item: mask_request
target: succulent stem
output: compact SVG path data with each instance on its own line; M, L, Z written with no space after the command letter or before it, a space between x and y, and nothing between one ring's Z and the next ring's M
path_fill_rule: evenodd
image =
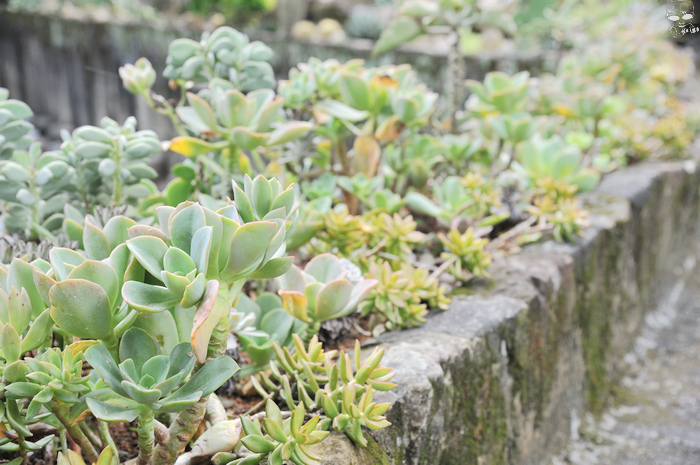
M199 400L196 404L195 404L180 412L169 428L170 439L166 445L158 445L155 450L154 465L170 465L174 463L177 458L188 444L194 434L203 420L205 415L208 397Z
M153 411L147 408L143 412L139 417L138 422L137 432L139 440L139 454L137 460L137 465L151 465L154 453L155 435L155 420Z
M98 419L98 424L99 430L103 440L104 444L107 444L114 452L117 457L118 455L118 450L114 441L109 431L108 424L104 421Z
M69 404L60 405L51 409L54 414L65 428L68 435L72 438L74 442L78 444L82 451L92 463L98 461L98 453L91 441L87 438L78 425L72 424L68 419L68 413Z
M28 463L28 459L25 441L24 436L19 435L18 438L19 451L20 455L22 458L21 465L27 465Z
M102 341L108 350L110 354L117 363L118 364L120 360L118 348L119 342L115 334L113 332L108 338Z

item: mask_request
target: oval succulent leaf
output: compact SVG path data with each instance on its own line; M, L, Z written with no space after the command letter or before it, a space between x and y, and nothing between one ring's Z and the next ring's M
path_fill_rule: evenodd
M154 339L147 332L140 328L132 327L125 332L120 342L119 349L119 356L122 361L129 359L133 359L136 369L137 375L142 375L142 368L147 361L158 355L159 349L158 345Z
M106 339L112 332L112 313L108 295L103 288L99 285L84 279L69 279L59 282L50 289L49 296L52 305L51 310L51 317L63 330L76 337L94 339Z
M323 321L344 316L347 314L344 311L352 293L352 284L345 279L338 279L327 284L320 290L317 296L314 314L314 319L318 321Z
M157 237L143 235L126 241L127 246L132 253L143 267L156 278L160 278L160 275L164 268L163 263L165 254L168 250L168 246L162 239Z
M109 299L110 307L116 306L119 295L119 281L116 271L108 264L100 261L92 260L87 260L71 271L68 276L68 279L83 279L91 282L97 284L104 289Z
M268 246L270 242L277 232L279 228L277 224L273 222L260 221L245 224L238 228L234 234L231 246L229 260L222 275L225 279L230 280L238 279L247 273L253 271L260 266Z
M122 288L122 296L129 306L137 310L145 312L160 312L171 308L177 304L181 299L177 296L172 294L167 288L143 283L136 281L127 281Z

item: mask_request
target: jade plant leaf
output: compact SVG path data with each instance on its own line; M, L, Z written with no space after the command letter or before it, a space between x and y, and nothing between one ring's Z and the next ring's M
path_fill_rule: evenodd
M112 334L112 320L111 307L108 296L104 289L99 285L84 279L68 279L55 284L49 292L49 298L51 302L51 316L58 326L70 334L79 338L103 339Z

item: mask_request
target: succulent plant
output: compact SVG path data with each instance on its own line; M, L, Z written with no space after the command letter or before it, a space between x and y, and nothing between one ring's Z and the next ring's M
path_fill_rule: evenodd
M279 293L283 299L284 307L289 313L302 321L310 323L312 329L315 333L321 322L328 320L345 316L353 312L361 301L376 284L374 280L364 279L357 282L353 282L346 278L347 272L338 258L331 254L322 254L313 258L303 270L293 265L286 273L277 279L280 288Z
M49 239L56 243L56 232L60 229L63 217L62 213L63 207L70 199L73 186L75 171L58 153L41 153L40 143L33 143L28 151L16 150L8 159L0 160L0 200L5 202L1 218L5 228L10 232L19 234L27 240L40 239Z
M317 429L321 415L314 416L304 424L306 410L303 403L299 403L287 419L283 420L279 407L272 401L268 399L265 408L265 417L262 421L262 425L257 419L252 420L242 417L242 423L245 434L241 441L249 450L257 455L257 461L250 459L231 462L233 465L258 463L263 454L269 454L267 462L271 465L281 465L286 461L299 465L312 465L318 463L319 458L314 455L307 447L321 442L330 432Z
M379 325L383 325L388 329L403 327L417 326L425 322L428 312L427 304L422 302L422 298L415 293L416 289L413 281L402 270L394 271L389 262L374 260L369 265L369 270L366 275L376 279L378 283L365 302L361 303L360 310L363 316L370 316L370 326L374 328Z
M362 221L361 217L349 214L347 205L343 204L339 204L328 211L323 220L323 225L315 238L319 240L318 248L326 252L334 253L342 257L349 257L356 251L364 248L369 240L369 235L373 232L373 228Z
M159 347L155 340L142 329L132 327L122 337L119 349L119 357L116 361L106 347L100 344L93 345L85 351L85 358L100 376L107 387L93 391L87 397L86 402L91 412L98 418L105 421L133 421L138 418L138 429L140 450L138 464L149 464L153 455L155 439L154 412L180 412L210 394L238 370L238 366L230 357L224 356L217 357L204 365L181 386L194 367L195 359L188 342L179 344L168 355L159 355Z
M342 64L333 59L322 61L311 56L308 63L299 63L296 67L291 69L289 75L289 80L281 80L278 84L278 94L284 98L284 107L299 110L322 99L340 99L340 89L339 82L342 71L359 69L363 61L355 60Z
M299 137L311 129L311 123L292 121L278 123L283 100L275 96L271 89L259 89L244 96L231 82L217 78L210 80L207 90L198 95L191 93L186 94L189 106L178 107L177 113L187 129L197 137L181 136L171 140L170 149L189 157L196 157L214 151L228 150L222 156L221 165L239 164L240 150L250 151L267 147L281 145Z
M455 229L451 229L447 234L441 233L438 236L445 249L441 256L446 262L452 262L448 269L451 274L460 281L466 281L474 277L488 277L487 270L492 261L492 256L485 250L485 246L489 243L487 239L479 238L475 236L474 229L470 227L463 234Z
M336 351L325 352L315 336L305 346L298 334L294 336L294 352L276 345L277 358L271 363L270 377L264 372L260 374L261 380L253 379L256 390L266 398L271 399L268 389L277 392L284 403L291 411L313 411L322 409L323 414L316 429L327 430L330 426L337 431L343 432L360 445L368 446L362 431L363 426L376 430L391 425L383 416L391 404L373 404L373 391L389 391L397 386L389 381L395 376L391 369L380 365L384 350L377 348L361 363L360 343L356 341L353 357L341 351L335 363ZM243 441L246 446L254 441L258 442L261 450L264 443L258 439L264 434L256 428L251 434L258 437ZM285 442L280 434L277 444L272 441L275 448L280 443ZM275 409L268 400L268 406L276 418ZM268 446L268 451L275 450Z
M29 135L34 126L26 120L32 117L33 113L29 107L23 102L9 98L9 92L7 89L0 87L0 160L5 160L11 157L15 150L24 150L28 149L33 140Z
M105 117L100 121L100 127L92 126L83 126L78 128L70 135L64 133L61 148L62 158L68 162L76 175L75 186L78 198L84 212L91 213L93 207L97 205L117 207L125 204L134 205L141 199L157 192L157 186L150 180L157 177L156 171L150 167L151 159L162 151L161 142L152 130L136 130L137 120L133 117L128 117L122 126L115 121Z
M233 331L240 341L242 350L247 353L253 365L249 368L244 366L240 376L246 376L252 371L265 368L270 360L275 356L273 345L277 344L284 347L290 347L292 343L292 334L299 334L306 330L307 324L288 313L284 308L282 298L270 293L264 293L253 300L243 294L238 297L232 317L240 321L244 318L249 319L245 327L237 331Z
M148 59L142 57L137 60L134 65L130 64L126 64L119 68L119 75L122 80L124 87L131 93L135 95L141 95L148 96L150 91L154 84L156 79L156 73Z
M206 83L215 78L222 78L228 80L238 89L245 92L266 88L270 89L276 87L273 70L269 62L273 56L272 50L260 41L250 42L248 36L230 27L223 26L210 33L205 32L199 42L189 39L177 39L170 44L163 77L176 81L182 88L188 88L187 82L199 84Z
M484 116L491 114L509 115L521 111L526 103L526 98L529 88L529 73L524 71L511 76L501 72L492 72L487 74L483 83L471 80L467 82L467 86L472 93L467 102L467 109L476 114Z
M546 140L537 135L520 146L518 160L514 165L514 169L533 182L537 179L544 177L551 177L556 180L562 180L578 187L579 192L589 191L595 187L599 180L599 174L592 169L581 169L581 154L577 148L568 144L559 136L554 136Z
M56 465L86 465L82 457L82 455L69 449L64 452L58 452L56 461ZM96 462L90 462L94 465L112 465L116 459L117 455L113 448L108 446L100 454Z
M420 83L409 65L375 68L361 68L343 69L338 78L338 96L314 102L313 113L317 125L316 132L330 142L332 156L341 162L341 173L349 176L360 172L371 178L376 175L382 151L382 145L396 140L405 128L415 128L424 125L432 113L437 96ZM346 141L351 135L355 136L351 151L347 152Z
M322 408L335 430L346 434L354 441L363 446L368 446L361 428L365 426L373 430L384 428L391 424L383 416L391 404L373 404L373 391L389 391L397 386L389 381L395 376L391 369L380 365L385 350L377 348L362 363L359 341L355 343L353 358L341 351L337 362L333 362L334 352L324 352L314 336L306 349L298 336L294 336L296 352L292 353L277 346L278 358L271 365L273 378L282 384L280 395L288 407L293 411L296 407L290 386L290 378L296 380L297 396L307 410ZM265 393L264 387L257 383L258 392ZM264 380L266 385L275 385L269 378ZM309 393L316 393L313 399Z
M143 312L161 312L166 310L181 313L195 307L191 340L197 359L201 362L205 361L210 338L217 324L225 319L228 328L228 313L246 278L274 278L285 272L291 264L291 258L278 257L278 252L283 253L286 214L283 207L278 213L281 217L263 221L246 222L233 204L216 213L197 204L185 203L175 207L159 207L161 230L136 227L129 230L132 236L126 243L130 251L149 274L155 278L157 284L134 281L126 281L121 292L129 306Z
M90 392L89 376L83 376L83 354L80 350L81 342L66 347L63 351L57 348L50 348L33 358L24 360L28 370L25 382L15 382L7 386L6 393L8 398L19 399L30 396L31 401L28 407L29 416L32 417L39 412L40 406L56 400L55 408L62 403L78 403L78 395ZM72 349L76 349L75 354Z
M500 206L500 192L494 188L494 182L486 179L478 173L468 173L465 177L449 176L433 185L433 193L434 201L419 192L409 192L406 196L406 201L411 210L439 219L444 225L450 225L462 218L467 218L473 224L477 223L484 224L495 224L507 218L507 215L500 214L495 211L495 207Z
M365 215L366 221L373 226L376 233L371 236L368 247L377 254L379 254L393 262L403 262L413 255L413 250L420 244L424 242L424 234L416 230L417 225L412 216L403 217L397 213L391 215L381 211L372 211Z
M533 205L529 208L529 212L538 218L540 225L550 225L554 239L559 242L568 241L574 241L575 236L579 234L583 227L588 226L587 216L587 212L581 208L578 199L565 197L557 199L551 196L546 196L536 197L533 201Z

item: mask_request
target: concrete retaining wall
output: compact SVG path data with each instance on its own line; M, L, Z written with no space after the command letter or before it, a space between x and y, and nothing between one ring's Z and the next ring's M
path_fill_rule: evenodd
M540 464L566 444L584 411L600 412L621 374L617 369L642 326L645 313L657 305L660 297L669 289L697 237L696 230L700 212L700 174L694 161L637 165L608 175L596 192L586 195L591 224L575 244L544 243L527 249L492 266L493 284L474 291L474 295L456 297L448 311L434 314L420 329L388 333L375 343L386 347L385 364L396 369L399 388L379 398L395 402L387 415L393 426L372 435L379 446L363 452L337 437L329 446L338 451L345 443L344 460L334 453L322 463L327 465L388 463L395 464L455 465Z

